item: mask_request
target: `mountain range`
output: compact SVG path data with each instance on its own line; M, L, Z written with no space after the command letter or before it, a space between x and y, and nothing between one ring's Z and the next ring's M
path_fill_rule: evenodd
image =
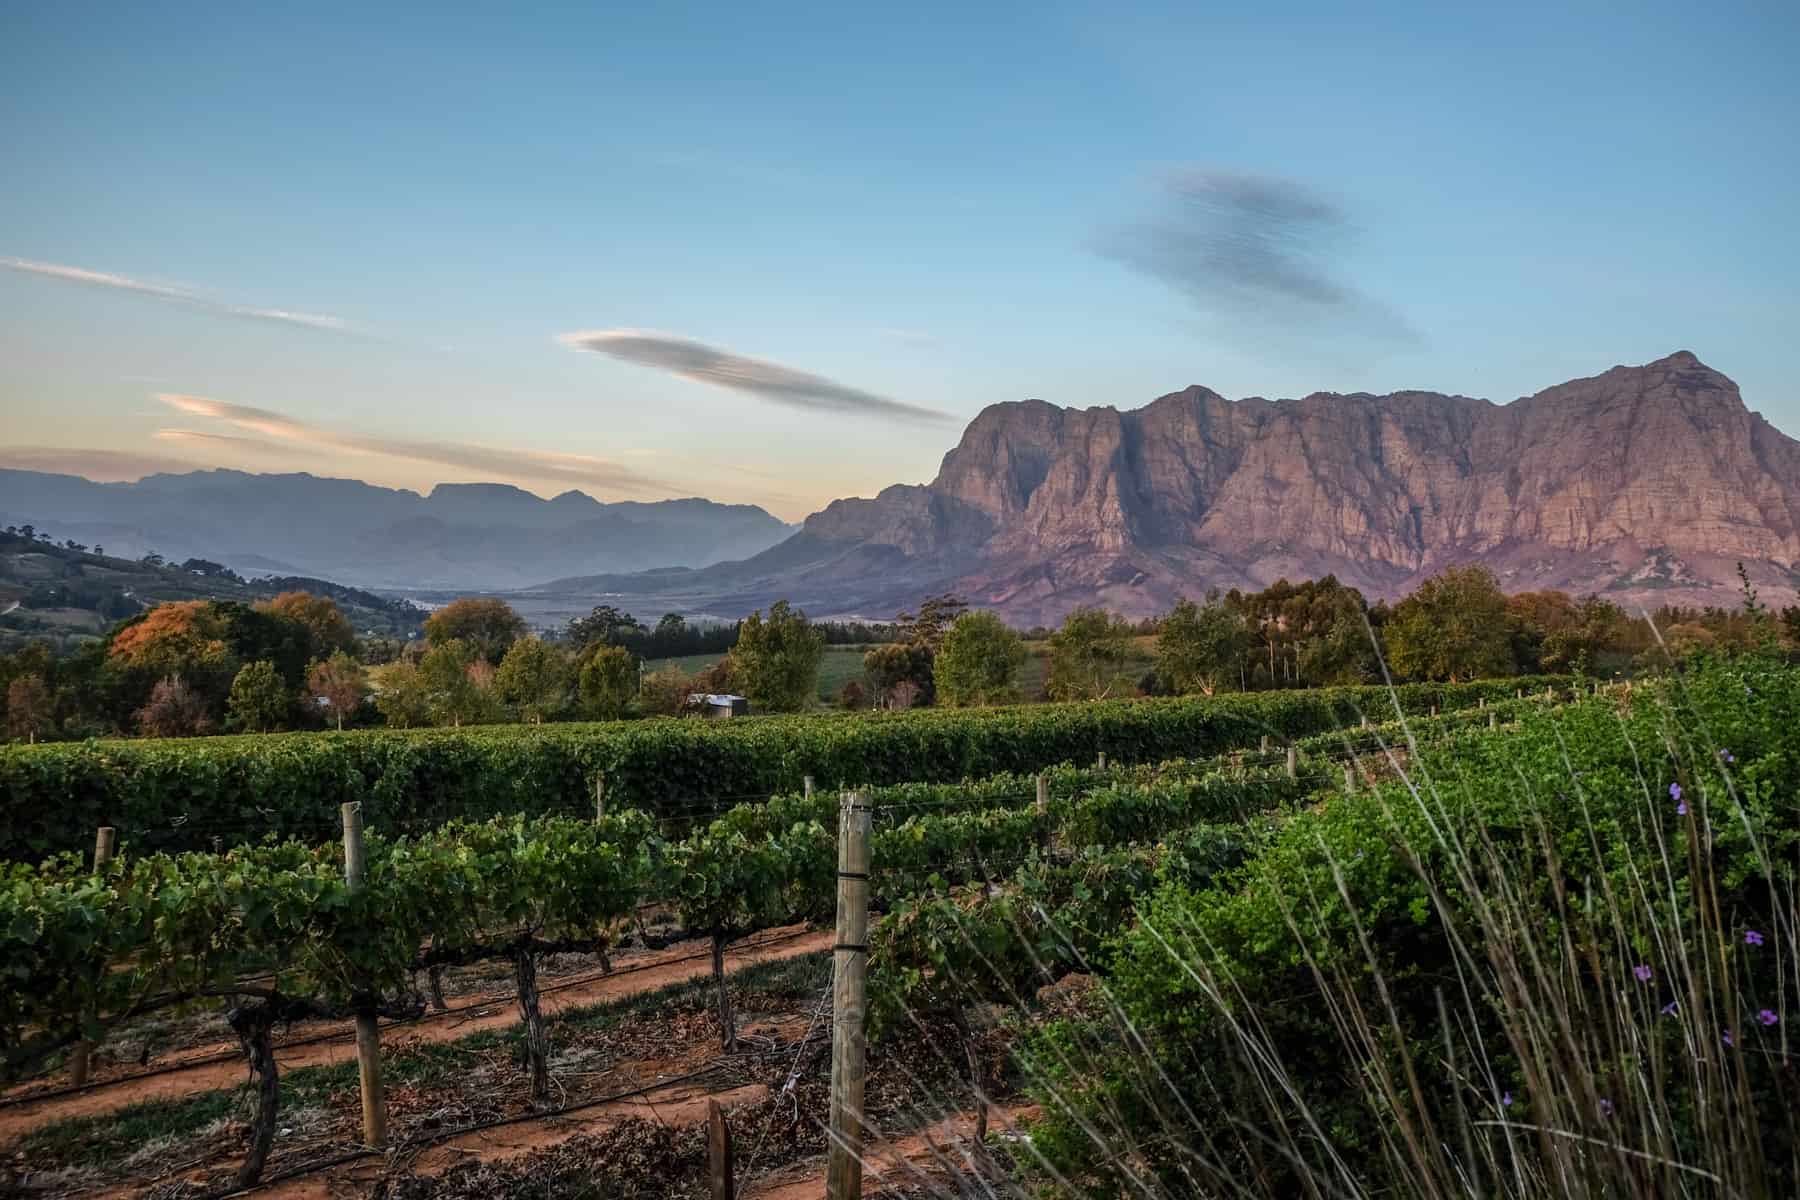
M534 590L542 594L617 593L635 608L677 607L731 615L786 597L815 615L885 616L931 592L953 590L1019 624L1054 622L1078 604L1097 604L1134 617L1160 612L1181 595L1331 574L1375 597L1397 597L1448 564L1490 564L1508 591L1548 588L1598 593L1630 607L1738 602L1740 560L1769 603L1792 603L1800 571L1800 445L1746 407L1735 383L1684 350L1654 362L1567 382L1506 404L1422 391L1230 400L1199 385L1163 396L1138 409L1063 408L1038 400L993 404L972 420L930 484L890 486L872 499L841 499L809 517L792 537L742 562L624 576L563 578Z
M427 495L305 473L269 475L223 470L150 475L134 483L98 483L75 476L0 469L0 524L24 524L133 558L154 551L175 562L195 556L220 562L244 574L313 575L363 587L505 590L575 571L628 572L673 565L698 566L752 556L786 538L794 530L757 506L720 504L705 499L604 503L573 490L549 500L501 483L440 484Z

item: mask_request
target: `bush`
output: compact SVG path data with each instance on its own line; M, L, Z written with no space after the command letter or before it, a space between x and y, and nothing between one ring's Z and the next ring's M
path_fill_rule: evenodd
M1793 1195L1798 1184L1791 1056L1781 1031L1795 1001L1794 858L1800 828L1800 671L1716 664L1623 706L1607 698L1531 716L1501 735L1478 729L1416 757L1406 779L1296 813L1257 856L1218 887L1166 887L1139 908L1139 923L1115 942L1105 973L1117 1011L1049 1029L1031 1059L1050 1120L1033 1129L1033 1143L1059 1172L1095 1194L1193 1194L1195 1175L1247 1181L1251 1195L1335 1194L1348 1181L1359 1195Z

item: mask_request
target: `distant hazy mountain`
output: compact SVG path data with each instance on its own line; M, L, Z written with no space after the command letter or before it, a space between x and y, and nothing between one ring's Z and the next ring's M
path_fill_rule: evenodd
M219 561L241 572L315 575L365 587L505 589L577 572L631 572L667 566L699 566L752 556L787 537L793 530L757 506L719 504L704 499L603 503L574 490L547 501L507 484L443 484L424 497L414 492L304 474L265 475L225 470L149 476L135 483L97 483L74 476L0 469L0 524L30 524L55 536L104 545L110 553L136 556L154 550L173 560L198 557Z
M1372 597L1401 595L1446 565L1476 560L1492 565L1509 591L1551 587L1643 605L1738 602L1736 563L1742 560L1768 603L1792 603L1800 576L1800 445L1746 407L1733 381L1685 353L1563 384L1508 404L1420 391L1386 395L1318 393L1298 400L1230 399L1193 386L1134 410L1062 408L1036 400L992 405L975 417L931 484L890 486L873 499L842 499L810 517L790 540L742 563L617 578L563 579L540 589L548 593L622 593L636 607L683 606L729 616L784 596L816 614L888 615L934 590L953 589L1022 623L1057 620L1076 605L1097 603L1134 616L1163 611L1179 595L1333 574Z

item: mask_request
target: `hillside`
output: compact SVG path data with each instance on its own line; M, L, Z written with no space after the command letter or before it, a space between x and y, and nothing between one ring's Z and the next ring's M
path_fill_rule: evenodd
M1473 560L1492 565L1509 591L1543 588L1599 593L1626 605L1732 603L1741 559L1769 601L1791 603L1800 562L1800 446L1746 407L1735 383L1686 352L1562 384L1508 404L1427 392L1230 400L1196 385L1135 409L1065 409L1037 400L992 405L974 418L930 485L893 485L873 499L842 499L810 517L790 540L742 563L624 577L562 579L537 589L546 594L604 591L731 616L784 595L814 614L889 613L933 591L953 589L1021 624L1055 621L1076 605L1097 603L1135 617L1163 610L1180 595L1333 573L1371 596L1396 597L1446 565Z
M81 638L100 635L116 621L164 601L195 599L237 600L251 604L288 590L305 590L333 597L360 635L406 639L418 631L425 613L412 605L323 580L284 576L249 581L213 570L203 574L171 564L154 565L52 543L11 532L0 532L0 651L37 638L65 646Z
M501 484L440 484L429 495L306 474L267 475L225 470L153 475L133 483L97 483L77 476L0 469L0 524L32 524L56 538L104 545L132 559L154 551L172 560L200 557L220 562L243 574L301 575L335 579L361 587L483 589L516 587L571 571L635 571L664 566L698 566L750 556L784 539L793 530L757 506L719 504L705 499L604 503L575 490L547 499Z

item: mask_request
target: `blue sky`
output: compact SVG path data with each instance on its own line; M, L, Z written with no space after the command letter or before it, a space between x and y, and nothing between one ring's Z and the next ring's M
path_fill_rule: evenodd
M506 479L547 495L573 485L608 499L703 494L799 517L830 499L928 479L971 415L1001 399L1134 407L1192 382L1235 396L1420 387L1507 400L1571 378L1689 348L1739 382L1751 407L1800 435L1796 337L1800 194L1800 5L1783 4L1074 6L1005 6L362 6L7 6L0 18L0 266L0 460L117 478L183 463L344 475L421 489L441 480Z

